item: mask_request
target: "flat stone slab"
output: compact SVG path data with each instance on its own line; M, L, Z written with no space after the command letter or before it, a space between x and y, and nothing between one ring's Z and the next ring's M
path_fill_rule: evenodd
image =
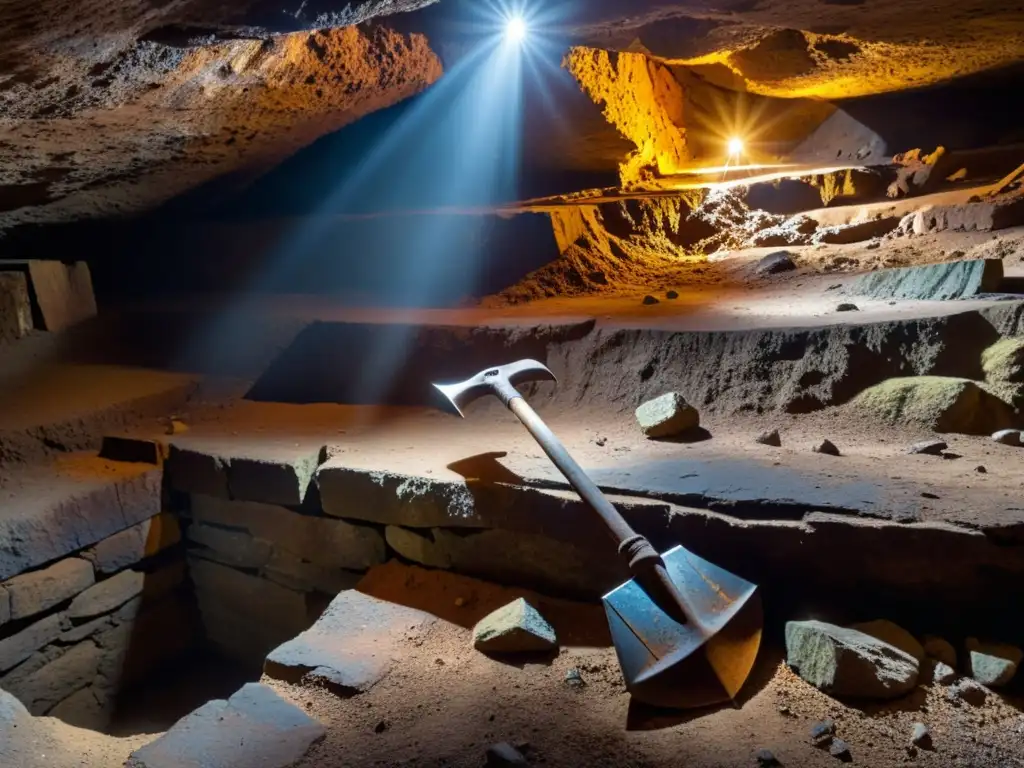
M126 764L126 768L197 768L201 766L220 768L287 768L305 756L309 749L326 735L325 727L263 684L251 683L246 685L227 700L215 700L207 703L178 722L165 734L153 742L135 751Z
M862 276L847 285L847 293L883 300L893 299L937 301L972 298L983 294L999 292L1004 275L1002 259L981 259L896 269L883 270Z
M246 440L214 439L186 436L171 441L167 465L171 486L176 490L215 497L296 507L305 502L322 454L322 445L317 442L285 443L281 441L254 442Z
M22 574L0 584L0 592L6 592L9 598L11 620L20 620L42 613L90 588L95 580L93 566L87 560L73 557L60 561L46 568Z
M348 695L367 691L384 678L401 651L403 642L410 632L421 632L433 624L436 618L422 611L377 599L356 590L340 593L312 628L271 652L264 665L264 675L294 684L305 683L323 684L342 694Z
M161 512L161 470L143 465L125 464L114 465L97 459L77 462L74 472L51 472L14 490L11 498L0 506L0 580L4 580L93 545L138 523L152 518Z

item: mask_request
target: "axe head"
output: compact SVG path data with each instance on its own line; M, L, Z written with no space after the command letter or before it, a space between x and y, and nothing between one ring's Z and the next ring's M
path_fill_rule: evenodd
M521 361L503 366L486 369L469 379L460 383L447 385L434 384L435 388L440 392L459 416L464 416L463 409L472 402L482 397L493 395L501 399L506 406L513 397L517 396L516 386L535 381L555 381L556 377L546 366L536 360L521 360Z

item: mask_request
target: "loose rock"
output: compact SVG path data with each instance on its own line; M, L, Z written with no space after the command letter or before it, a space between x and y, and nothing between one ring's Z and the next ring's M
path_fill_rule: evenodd
M907 450L907 453L913 455L933 455L937 456L942 454L949 447L946 442L939 440L933 440L929 441L924 441L916 443Z
M766 749L761 749L756 754L756 758L758 765L762 768L769 768L782 765L771 751Z
M852 303L840 303L836 308L836 312L853 312L860 311L858 306Z
M475 625L473 632L473 641L475 649L489 653L518 653L547 651L557 647L556 633L535 608L521 598L491 613Z
M781 437L778 430L772 430L763 433L757 437L756 442L763 445L774 447L781 447Z
M923 646L925 652L928 657L935 659L954 669L957 667L957 656L956 651L952 644L942 638L934 636L925 636Z
M672 392L642 404L635 413L638 422L645 435L649 438L661 438L679 435L699 427L700 419L697 409L687 403L683 396L678 393Z
M506 742L491 745L487 750L486 755L486 766L490 768L492 767L526 765L529 763L520 751Z
M941 661L935 661L932 673L932 682L942 685L950 685L956 678L956 672L954 668Z
M932 740L930 732L926 725L922 723L914 723L910 741L911 745L925 749L930 749L932 745Z
M666 298L670 300L675 300L679 298L679 293L674 290L669 290L666 294Z
M827 719L814 724L811 728L810 733L811 741L816 745L820 745L830 739L835 734L835 723L831 719Z
M580 687L586 684L583 679L579 669L577 668L571 668L566 672L565 683L571 687Z
M829 440L825 439L818 443L812 447L813 452L825 455L833 456L837 457L841 455L841 453L837 447Z
M658 299L652 295L645 295L642 302L645 305L655 305L661 303Z
M996 442L1003 445L1015 447L1020 447L1024 446L1024 439L1022 439L1022 432L1019 430L1007 429L996 432L992 435L992 439Z
M1010 683L1024 657L1024 651L1012 645L997 643L983 643L974 638L968 638L966 645L968 656L968 675L986 687L1000 687Z
M792 258L790 253L786 251L779 251L768 255L757 262L754 269L755 273L759 275L763 275L776 274L785 272L795 270L797 265Z
M920 671L918 660L912 654L869 634L817 621L788 622L786 629L787 662L804 680L831 695L886 699L902 696L916 686Z
M829 754L834 757L844 762L848 762L852 760L852 756L848 744L841 739L835 738L829 746Z

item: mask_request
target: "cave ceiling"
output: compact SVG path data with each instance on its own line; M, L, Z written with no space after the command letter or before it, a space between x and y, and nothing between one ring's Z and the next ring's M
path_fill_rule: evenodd
M205 185L244 184L323 135L423 91L443 76L445 51L464 31L460 22L482 3L463 0L299 0L293 3L251 1L0 0L0 231L78 218L135 213ZM572 46L643 55L659 65L722 89L771 97L839 100L925 87L1018 64L1024 57L1024 3L989 0L736 0L661 2L650 0L577 0L543 4L545 17L555 18L564 53ZM579 90L562 148L537 154L543 165L570 162L585 168L589 151L598 165L615 163L631 146L612 126L602 132L598 108L590 111Z

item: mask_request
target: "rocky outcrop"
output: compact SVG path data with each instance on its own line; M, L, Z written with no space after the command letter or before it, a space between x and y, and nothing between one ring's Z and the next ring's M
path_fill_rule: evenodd
M864 391L853 400L852 406L890 424L912 424L924 426L941 433L955 433L987 435L1013 426L1020 420L1010 406L984 389L975 382L964 379L930 376L891 379Z
M882 300L895 299L930 301L943 301L976 297L982 294L999 292L1003 277L1003 262L998 259L979 259L908 268L883 270L859 277L849 284L846 289L849 293Z

